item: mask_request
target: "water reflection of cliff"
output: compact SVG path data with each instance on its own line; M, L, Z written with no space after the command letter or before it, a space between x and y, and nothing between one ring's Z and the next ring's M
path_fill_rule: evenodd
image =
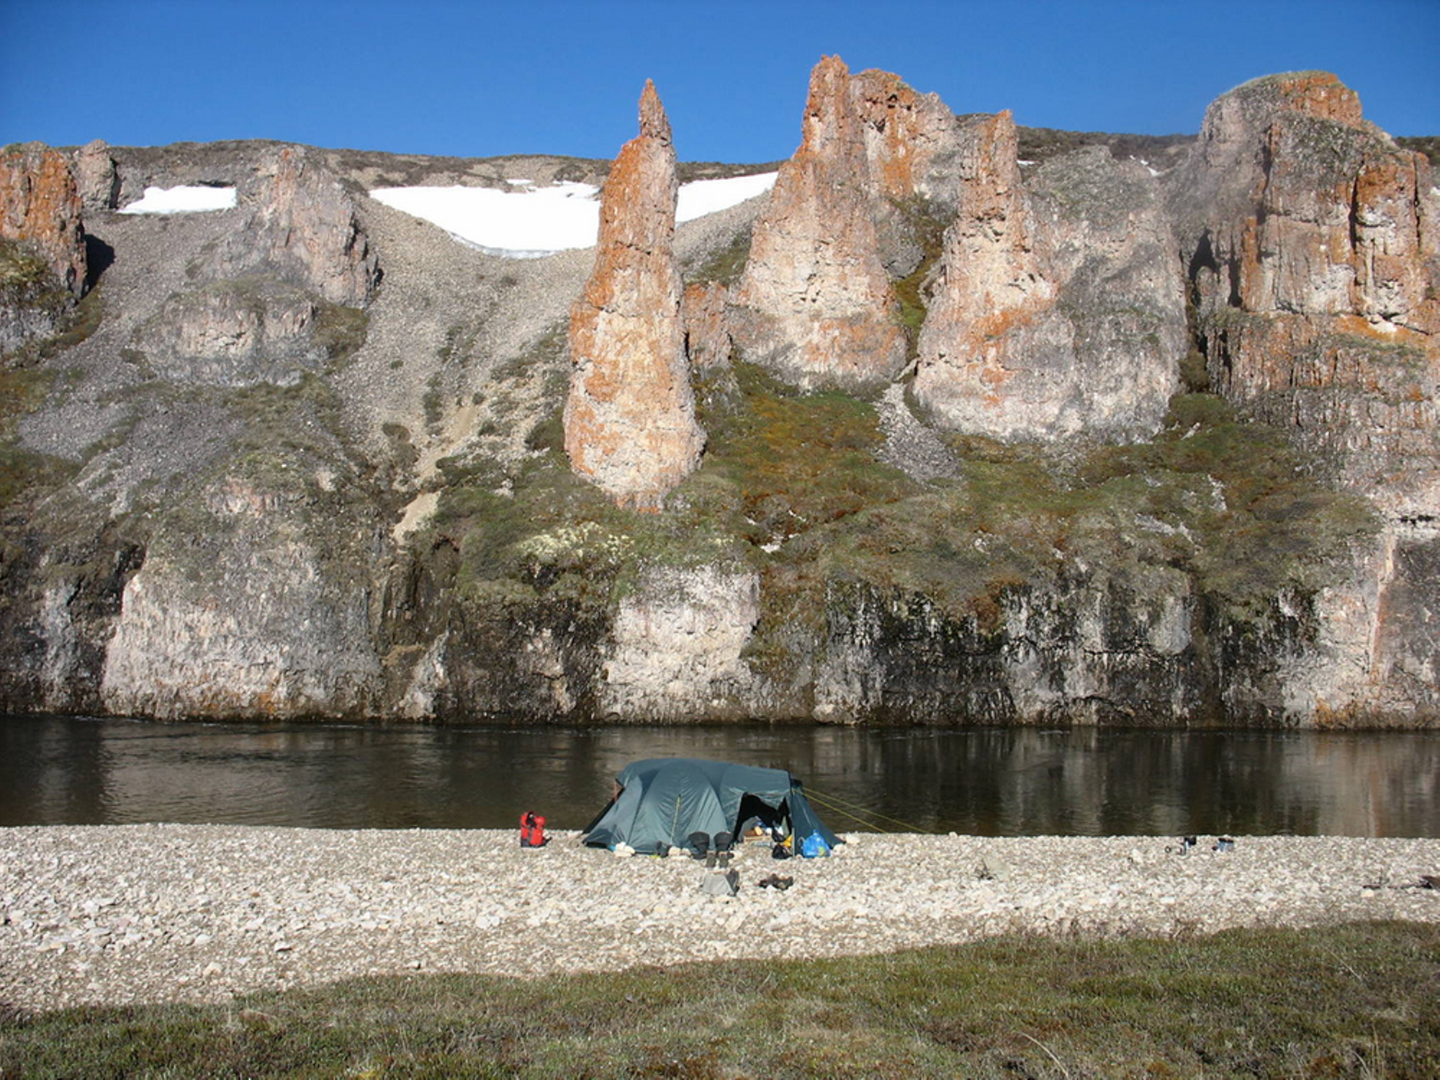
M789 768L829 807L824 816L841 831L858 827L845 812L861 806L885 816L869 820L883 827L993 835L1076 834L1282 833L1393 836L1440 835L1440 735L1430 733L1204 732L1000 729L890 731L799 727L611 728L557 730L146 724L109 721L0 719L0 824L86 823L147 821L224 822L322 827L509 827L525 808L547 812L556 828L579 828L604 804L614 776L632 759L674 755L709 757Z

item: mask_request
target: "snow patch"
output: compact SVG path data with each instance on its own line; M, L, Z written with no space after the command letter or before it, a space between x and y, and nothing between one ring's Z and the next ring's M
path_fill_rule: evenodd
M441 227L461 242L491 254L514 258L542 257L560 251L591 247L596 243L599 221L598 187L567 181L538 187L530 180L510 179L506 183L517 190L457 186L374 188L370 193L372 199ZM677 207L677 222L686 222L733 206L768 191L775 183L776 172L723 179L697 181L680 186Z
M778 174L773 172L739 177L695 181L680 186L677 203L677 222L686 222L733 206L769 191L775 183Z
M120 209L119 214L160 214L216 211L234 208L237 204L236 188L204 185L184 185L170 188L147 186L141 198Z
M506 254L512 257L538 257L558 251L593 246L598 228L598 187L573 181L517 191L456 186L378 188L370 192L371 197L386 205L435 224L463 242L493 254Z

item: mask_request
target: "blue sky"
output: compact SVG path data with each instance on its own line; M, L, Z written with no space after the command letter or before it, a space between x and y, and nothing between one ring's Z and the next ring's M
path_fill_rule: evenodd
M524 0L396 3L380 0L0 0L0 144L33 139L66 146L98 137L122 146L257 137L336 147L475 156L538 151L610 158L635 129L635 106L644 78L653 77L670 114L682 160L762 161L787 157L797 145L808 72L820 55L839 53L854 71L874 66L896 72L917 89L937 92L956 113L1012 109L1021 125L1144 133L1194 132L1210 99L1253 76L1307 68L1331 69L1360 93L1368 117L1393 134L1440 134L1440 0L1254 0L1114 0L985 0L827 0Z

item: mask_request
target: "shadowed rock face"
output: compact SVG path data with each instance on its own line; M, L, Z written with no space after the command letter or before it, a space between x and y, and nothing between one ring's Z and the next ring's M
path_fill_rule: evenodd
M1207 110L1200 138L1167 186L1197 316L1198 335L1213 386L1335 462L1343 479L1375 494L1391 509L1434 507L1440 496L1436 470L1434 369L1440 360L1440 269L1436 259L1437 204L1429 162L1421 155L1399 149L1386 134L1362 118L1358 96L1327 72L1307 72L1256 79L1220 97Z
M697 370L723 364L730 359L732 342L725 316L725 303L728 290L723 284L711 283L686 285L681 304L686 353L691 366Z
M838 57L825 57L812 72L801 146L781 168L768 207L754 226L750 255L731 312L733 337L744 355L799 385L856 387L889 382L905 361L905 342L898 320L898 308L883 261L866 135L848 69ZM906 168L897 165L894 182L901 185Z
M1155 182L1137 162L1117 163L1104 148L1089 148L1051 162L1025 184L1016 159L1016 129L1008 111L973 126L973 146L961 170L958 216L946 234L944 252L919 346L915 393L942 427L1003 439L1049 440L1077 435L1126 441L1155 432L1176 386L1186 338L1182 293L1173 260L1173 241Z
M676 199L675 154L668 120L654 87L648 80L640 102L640 135L622 147L605 184L594 269L571 313L569 335L572 375L564 413L565 447L574 471L594 481L619 504L656 510L668 491L696 467L705 438L695 419L680 313L681 281L673 250Z
M78 296L85 287L87 265L80 200L74 175L65 156L39 143L30 143L13 148L0 157L0 238L21 242L42 259L60 286Z

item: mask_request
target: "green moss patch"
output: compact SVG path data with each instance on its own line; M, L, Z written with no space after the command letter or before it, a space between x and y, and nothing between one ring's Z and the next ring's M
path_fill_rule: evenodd
M717 283L728 286L738 282L748 261L752 238L752 229L747 227L735 235L726 246L717 250L697 266L684 272L685 284L700 284Z

